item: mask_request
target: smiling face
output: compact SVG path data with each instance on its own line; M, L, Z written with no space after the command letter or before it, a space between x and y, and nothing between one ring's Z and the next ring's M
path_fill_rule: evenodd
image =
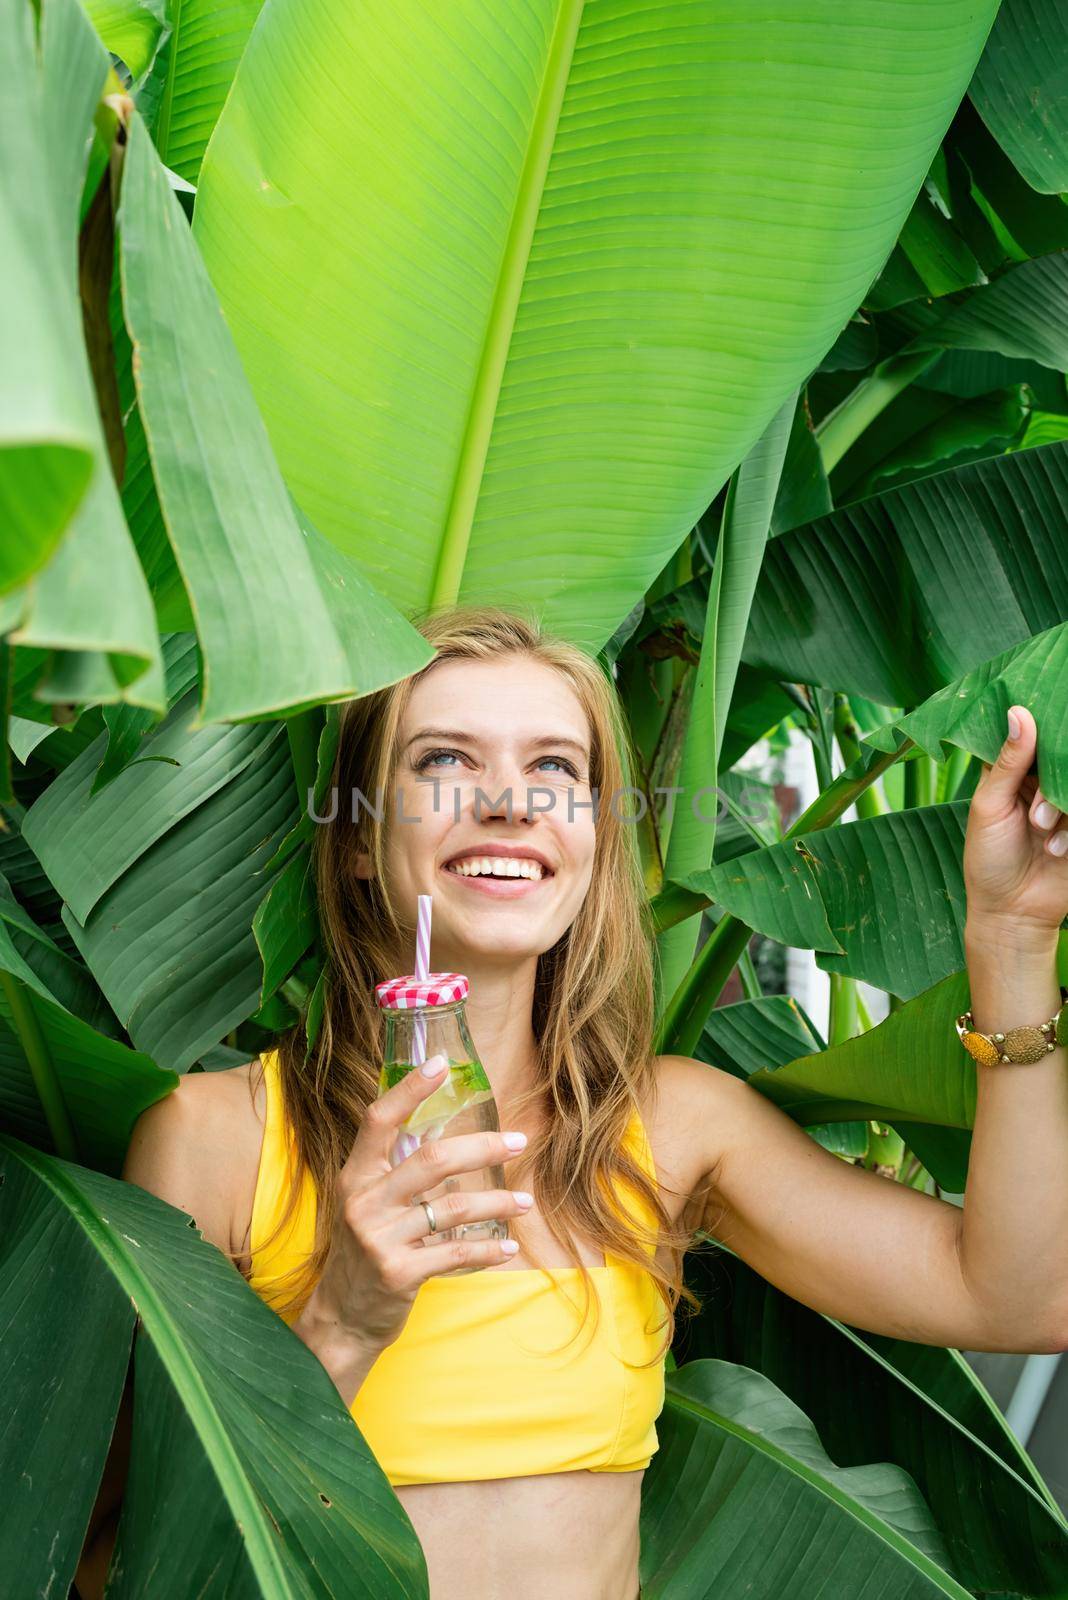
M387 815L384 858L390 896L402 920L414 926L418 893L433 894L432 963L435 970L464 970L478 961L514 963L550 950L576 919L591 882L596 842L590 783L591 732L580 700L561 673L529 657L513 655L490 660L444 660L427 671L415 685L399 725L396 775ZM489 876L484 868L503 855L513 857L504 876ZM359 858L358 872L367 874L367 857ZM463 874L448 864L464 860Z

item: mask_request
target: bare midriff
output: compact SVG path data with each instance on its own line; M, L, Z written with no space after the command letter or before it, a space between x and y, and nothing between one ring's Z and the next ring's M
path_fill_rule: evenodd
M427 1560L431 1600L584 1600L639 1600L639 1515L644 1468L622 1472L571 1471L467 1482L450 1482L397 1486L393 1489L415 1529Z

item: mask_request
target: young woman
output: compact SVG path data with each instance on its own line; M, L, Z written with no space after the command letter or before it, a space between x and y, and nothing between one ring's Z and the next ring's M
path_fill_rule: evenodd
M300 1030L252 1065L190 1078L137 1122L124 1175L190 1213L323 1363L394 1486L426 1551L433 1600L633 1600L638 1593L639 1509L644 1468L653 1453L676 1302L695 1300L682 1282L682 1252L705 1227L788 1295L857 1327L932 1345L1008 1351L1056 1351L1068 1345L1068 1078L1063 1046L1032 1066L978 1067L978 1106L963 1210L831 1156L773 1104L731 1074L686 1057L652 1055L652 944L624 789L624 730L612 686L592 659L510 611L471 607L439 613L418 624L437 652L423 672L344 708L333 801L315 832L315 870L331 979L324 1021L307 1069ZM1004 749L983 774L970 807L964 862L968 901L965 941L975 1026L985 1032L1046 1020L1058 1009L1055 938L1068 906L1067 830L1028 778L1038 734L1030 711L1011 707ZM468 1022L500 1109L502 1132L446 1136L391 1168L389 1153L399 1125L442 1082L414 1071L379 1099L380 1026L373 985L411 969L417 894L433 894L433 968L469 976ZM433 1233L496 1216L520 1244L433 1240ZM118 1498L105 1488L97 1515L105 1534L83 1563L87 1595L112 1533ZM509 1187L465 1192L447 1180L500 1163Z

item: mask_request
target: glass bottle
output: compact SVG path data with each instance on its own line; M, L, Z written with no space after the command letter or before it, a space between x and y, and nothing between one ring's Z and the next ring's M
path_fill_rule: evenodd
M384 1021L383 1055L379 1083L379 1096L427 1059L441 1053L449 1062L448 1077L421 1102L400 1130L389 1159L395 1167L427 1141L463 1134L500 1130L497 1107L490 1084L468 1030L465 1008L469 980L462 974L432 973L422 980L411 974L376 985L374 995ZM436 1186L414 1197L413 1202L433 1201L452 1192L508 1188L502 1164L497 1162L449 1176ZM490 1219L458 1223L449 1229L439 1226L429 1247L453 1239L487 1240L508 1238L507 1220ZM480 1270L476 1267L454 1268L449 1276Z

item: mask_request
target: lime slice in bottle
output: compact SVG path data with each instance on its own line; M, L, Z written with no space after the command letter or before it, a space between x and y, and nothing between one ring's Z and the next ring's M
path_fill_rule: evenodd
M450 1120L464 1109L492 1098L492 1091L481 1065L477 1062L451 1063L448 1079L426 1099L419 1104L404 1124L406 1131L418 1137L438 1136Z

